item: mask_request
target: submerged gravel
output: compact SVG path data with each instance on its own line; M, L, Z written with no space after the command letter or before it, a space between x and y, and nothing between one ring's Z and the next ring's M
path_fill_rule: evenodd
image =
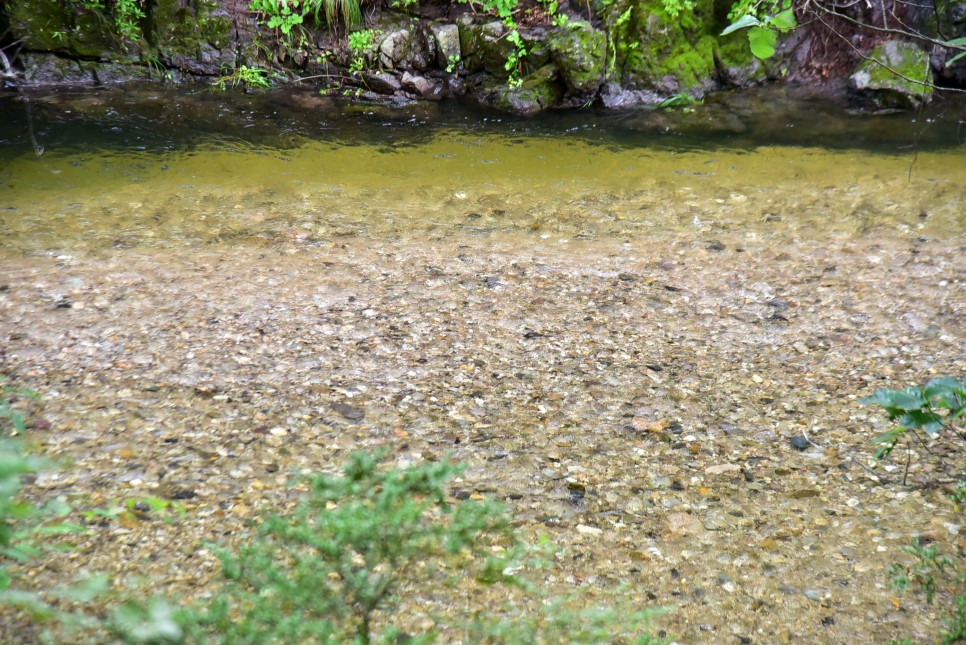
M71 537L74 548L23 569L40 589L69 581L77 570L109 572L119 589L164 589L186 598L200 594L219 568L204 542L231 542L269 509L284 509L296 494L284 486L293 471L337 469L350 450L386 447L400 464L452 454L469 467L453 491L494 497L508 504L525 536L548 536L560 547L546 584L565 590L586 586L597 599L625 584L633 604L674 608L655 624L682 643L861 643L901 637L933 638L940 628L938 608L890 590L886 570L915 536L929 536L948 553L964 553L963 512L945 497L944 486L963 477L963 446L934 445L932 455L917 448L903 486L904 457L884 466L873 463L869 440L888 427L883 416L856 403L877 388L919 384L941 374L966 374L966 256L963 242L867 233L829 239L663 234L629 240L566 241L509 233L418 242L348 237L270 245L177 250L119 249L95 255L40 255L0 259L0 372L45 397L29 436L62 466L40 475L27 489L36 500L62 496L78 509L106 507L128 498L156 496L184 504L186 517L169 522L149 513L137 520L95 522L88 534ZM409 599L413 622L487 606L485 597ZM7 620L4 643L30 639Z

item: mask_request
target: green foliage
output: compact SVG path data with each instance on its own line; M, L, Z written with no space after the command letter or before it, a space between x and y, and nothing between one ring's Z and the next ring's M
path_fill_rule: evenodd
M66 625L79 625L89 623L91 619L87 616L60 611L34 593L16 589L14 573L9 569L10 561L26 561L43 553L42 538L86 531L84 527L58 521L72 511L65 502L56 499L41 507L19 499L23 476L37 472L45 465L42 460L25 454L21 437L26 427L26 413L16 406L17 401L38 400L37 394L31 390L9 386L4 378L0 377L0 446L0 603L17 607L29 613L35 621L55 620ZM102 590L106 584L105 578L91 578L72 588L55 591L60 597L86 599Z
M933 603L941 584L948 587L954 594L952 600L952 613L943 621L945 629L939 636L937 642L945 645L966 644L966 596L963 592L966 585L966 573L957 570L957 560L950 556L940 553L935 544L922 544L917 537L911 545L902 547L902 551L913 556L912 563L893 563L888 572L891 578L892 587L901 593L906 592L912 585L924 594L927 604ZM891 641L897 645L912 645L913 641L907 638L897 641Z
M619 601L605 607L574 608L574 602L580 598L580 593L565 598L545 598L533 612L517 613L511 617L496 618L491 612L477 612L467 630L470 636L469 642L498 645L529 645L533 643L547 643L590 644L620 642L641 645L662 645L672 641L665 639L659 639L641 629L663 610L635 610Z
M529 566L545 564L548 560L534 560L535 554L549 554L547 541L533 548L518 540L503 506L487 501L450 501L444 486L462 469L451 462L425 463L399 469L388 468L372 455L352 454L339 476L317 475L304 478L308 491L291 513L269 517L234 551L217 548L226 582L207 599L184 609L163 598L121 603L105 618L82 612L65 612L35 594L10 589L9 575L0 588L0 602L19 607L38 621L49 621L52 626L45 637L52 642L77 642L77 635L107 629L119 642L144 645L195 643L267 644L276 643L428 643L437 640L437 633L403 634L392 610L403 593L415 598L437 596L441 588L471 583L508 585L505 602L481 610L450 627L472 642L498 644L631 642L645 644L660 643L644 630L656 611L643 611L620 599L601 607L585 607L580 593L563 598L543 593L520 574ZM152 497L128 500L108 509L95 509L88 517L113 519L131 510L166 512L172 503ZM83 604L106 591L108 580L96 575L72 587L51 592L59 600ZM17 472L31 472L35 467L20 460ZM616 598L632 597L630 590L617 590ZM0 519L10 524L13 514L7 512ZM19 484L1 490L19 490Z
M966 595L961 594L956 596L954 603L954 613L946 622L946 631L940 635L940 642L943 645L950 645L966 643Z
M547 16L551 19L552 24L556 27L564 27L569 21L569 15L558 13L559 7L558 0L540 0L543 6Z
M493 14L501 20L508 31L504 37L514 46L509 54L505 63L505 68L509 75L508 86L513 87L519 87L522 83L522 62L528 52L520 34L518 25L514 17L514 13L518 8L519 0L458 0L459 2L479 6L483 11Z
M961 480L957 483L956 487L953 492L949 494L949 498L954 502L958 504L963 504L966 500L966 481Z
M250 0L249 9L260 15L265 25L281 33L283 37L289 37L293 29L301 26L309 15L313 16L314 22L318 25L324 21L333 30L340 22L348 28L353 28L361 24L362 18L359 0Z
M353 32L348 35L348 44L352 57L349 69L350 73L357 73L365 69L368 55L375 47L378 34L375 30L368 29Z
M676 19L683 13L689 14L692 13L695 7L695 0L662 0L662 5L666 14L672 19Z
M81 512L82 517L89 523L105 523L117 520L124 522L130 522L148 518L153 515L160 518L166 523L173 523L176 519L184 519L186 512L184 506L176 502L152 496L137 498L128 498L122 502L116 498L109 507L96 508Z
M917 585L925 595L928 604L932 604L937 588L937 576L942 577L946 574L947 570L954 571L955 565L954 560L946 555L939 554L937 548L934 544L923 545L918 538L914 538L912 545L901 547L902 552L910 554L915 558L913 564L909 565L894 563L889 570L893 588L901 593L906 591L911 584Z
M509 32L505 36L508 41L514 45L514 49L509 52L505 65L505 69L510 73L508 84L511 87L518 87L522 84L521 65L523 59L526 55L527 51L515 23L509 22L508 26L512 25Z
M495 542L511 550L515 543L504 511L493 503L470 501L448 503L443 484L460 470L449 462L424 464L403 469L386 470L369 454L353 454L340 477L320 475L308 479L309 493L290 516L273 516L264 522L255 538L245 543L237 553L221 552L224 574L229 583L204 610L192 613L186 622L193 641L245 643L297 642L346 642L369 643L376 634L373 614L394 604L403 581L423 580L426 585L438 584L432 575L466 575L459 567L476 565L478 573L504 569L504 561L489 549ZM391 614L384 614L383 638L392 632Z
M455 72L458 68L461 63L461 59L459 55L451 54L448 58L448 63L446 68L446 72L451 74Z
M946 376L929 381L925 387L908 387L900 390L880 389L871 396L860 399L860 403L876 405L884 409L890 420L900 424L874 440L879 446L875 456L880 459L888 457L899 442L910 431L916 433L920 431L928 437L936 437L945 431L949 434L956 434L966 443L962 429L966 421L966 376L962 379Z
M145 0L70 0L74 4L103 17L111 22L115 31L123 42L136 43L142 36L141 23L146 17L144 6Z
M728 18L733 22L721 32L722 36L744 29L748 29L749 46L754 56L763 60L770 58L775 54L778 35L786 33L796 28L797 23L793 10L791 0L759 0L755 3L751 0L739 0L732 8Z
M960 51L945 63L945 67L951 66L964 57L966 57L966 37L962 37L958 38L952 39L944 43L945 47L950 47Z
M686 110L696 103L695 99L691 96L685 93L677 93L661 101L656 107L659 109L684 108Z
M260 67L249 67L242 65L229 74L217 78L213 83L215 87L222 91L226 90L229 86L234 87L242 84L252 88L265 89L271 87L268 70Z

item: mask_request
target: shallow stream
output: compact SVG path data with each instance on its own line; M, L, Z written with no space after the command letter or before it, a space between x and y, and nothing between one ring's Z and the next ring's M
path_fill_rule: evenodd
M11 97L0 102L0 211L4 220L0 248L14 252L271 241L283 237L313 241L354 234L377 236L473 235L515 231L562 238L641 235L658 231L774 233L847 235L880 227L943 234L964 231L966 183L966 107L945 104L921 114L856 115L823 101L799 99L779 90L720 97L686 110L603 113L587 110L526 120L475 111L454 103L398 108L344 106L306 91L256 95L129 88L33 97L30 124L23 104ZM28 136L28 124L44 153L36 156Z
M307 91L248 95L133 88L31 97L32 125L41 156L34 153L23 103L8 96L0 107L0 375L43 394L30 437L64 468L44 472L25 490L38 501L61 496L78 510L116 507L149 496L182 502L186 513L175 522L152 513L101 520L71 539L74 549L25 563L18 578L44 591L64 586L79 570L109 573L120 594L146 595L145 584L182 601L210 592L220 575L209 541L234 546L267 512L292 506L291 473L336 469L353 449L386 449L397 465L452 455L468 467L452 488L454 498L496 498L507 505L523 538L548 537L559 549L538 584L589 603L672 608L654 627L684 644L879 643L904 637L934 643L956 587L942 579L935 604L890 589L887 571L916 536L930 540L940 552L966 558L963 509L945 494L965 472L962 444L940 440L895 462L875 463L870 440L890 427L883 415L856 402L879 387L899 387L966 370L966 140L962 107L943 102L920 114L859 115L779 89L719 97L686 111L573 112L524 121L448 103L397 109L337 104ZM411 634L438 628L443 643L467 642L459 626L476 610L503 606L503 590L459 585L402 586L400 611L381 616ZM30 626L0 610L0 642L30 642Z

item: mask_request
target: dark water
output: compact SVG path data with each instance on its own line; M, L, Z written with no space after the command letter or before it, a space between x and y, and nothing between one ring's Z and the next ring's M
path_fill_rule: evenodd
M847 110L838 102L808 97L805 91L785 88L718 94L695 106L670 110L647 108L613 111L590 108L522 118L488 111L456 100L402 107L351 104L318 96L312 89L289 89L248 94L238 91L220 92L205 88L171 89L137 85L118 88L33 95L30 113L35 139L47 150L89 148L161 150L180 150L220 139L283 149L310 140L392 146L418 145L439 131L454 129L486 136L559 137L606 146L678 150L751 149L762 146L801 146L889 153L949 149L966 144L966 100L956 96L938 101L921 111L875 115ZM15 94L0 98L0 160L30 144L27 109Z

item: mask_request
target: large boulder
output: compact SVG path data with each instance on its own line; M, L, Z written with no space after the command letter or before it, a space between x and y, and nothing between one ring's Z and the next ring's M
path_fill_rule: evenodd
M435 24L430 27L436 46L436 64L439 68L445 69L451 66L455 66L461 59L460 34L458 26L454 24Z
M493 21L481 24L475 23L471 16L464 15L459 23L460 47L462 54L462 64L467 73L473 73L483 71L490 75L499 79L507 79L510 74L506 67L506 62L515 49L515 45L506 37L507 27L500 21Z
M604 82L606 74L606 61L607 41L605 33L586 23L574 22L557 31L549 40L549 46L552 58L559 68L561 76L572 94L583 95L596 92Z
M504 111L527 115L536 113L557 105L563 97L565 88L559 77L559 70L555 64L548 64L527 77L518 85L507 84L499 87L493 96L492 101L493 106Z
M913 43L891 40L883 43L872 50L849 78L850 87L878 107L895 108L915 108L931 99L933 91L929 54Z

